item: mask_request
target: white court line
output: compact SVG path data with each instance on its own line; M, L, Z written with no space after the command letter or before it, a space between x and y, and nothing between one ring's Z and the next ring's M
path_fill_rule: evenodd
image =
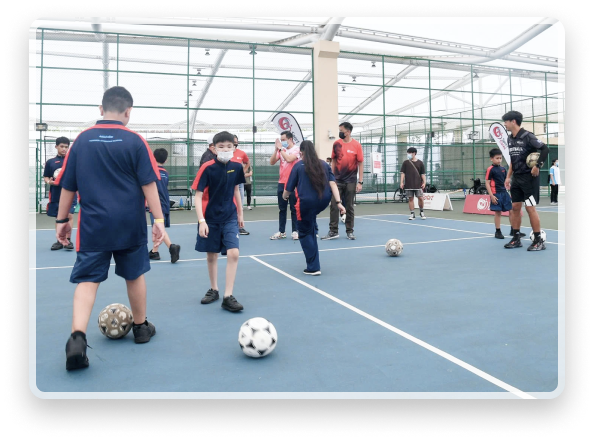
M455 229L428 225L424 224L405 222L391 220L377 219L373 218L359 217L365 220L377 221L384 222L400 224L408 225L413 226L424 227L454 231L461 232L490 236L494 235L492 233L488 233L471 231ZM559 244L558 242L552 242L547 240L546 243L549 244ZM528 238L524 238L523 241L527 241L532 242Z
M422 347L450 361L472 373L513 394L523 399L534 399L536 398L510 385L459 359L419 339L379 319L339 299L299 279L294 277L279 269L253 256L251 258L269 268L302 285L316 292L354 312Z
M490 237L470 237L468 238L462 238L438 240L419 242L407 243L403 243L404 246L434 243L455 241L488 238ZM384 243L379 245L374 245L351 247L324 249L319 249L320 252L338 251L343 250L360 249L381 247L385 247ZM296 254L302 254L302 251L291 251L293 252L246 255L240 255L240 258L262 257L269 256L276 256ZM64 269L71 268L74 266L60 266L56 267L45 267L31 268L28 270L33 270ZM179 259L178 262L206 261L206 258L197 258L195 259ZM152 261L151 264L164 264L168 263L171 264L170 261L163 260L165 261ZM220 256L219 259L226 259L226 256ZM115 266L115 263L111 263L110 266Z

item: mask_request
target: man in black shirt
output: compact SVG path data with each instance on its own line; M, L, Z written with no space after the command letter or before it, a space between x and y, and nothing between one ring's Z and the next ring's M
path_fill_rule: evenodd
M207 141L208 143L208 147L201 157L200 163L200 167L204 163L210 160L216 160L217 156L214 151L214 147L213 138L214 137L210 136Z
M528 247L528 251L537 251L546 249L544 241L541 237L540 219L536 210L538 187L534 180L539 178L539 170L546 161L549 150L548 146L541 141L532 133L521 128L523 117L521 113L516 111L511 111L503 115L502 119L506 128L512 134L508 138L508 143L511 160L505 184L506 188L510 189L512 201L512 210L509 215L513 233L513 239L503 247L508 248L522 247L520 234L521 212L522 202L525 205L534 234L534 242ZM526 162L528 155L535 152L539 152L540 156L537 164L530 169Z

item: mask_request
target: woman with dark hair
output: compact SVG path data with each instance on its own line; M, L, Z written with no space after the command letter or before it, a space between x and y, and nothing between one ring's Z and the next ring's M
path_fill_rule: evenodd
M316 237L316 216L327 208L332 196L334 196L341 214L345 214L346 211L340 200L339 192L335 182L335 177L329 165L319 158L311 141L303 141L300 145L301 160L292 169L282 197L287 200L292 192L295 190L297 222L299 240L306 258L307 266L303 273L307 275L321 275L318 247Z

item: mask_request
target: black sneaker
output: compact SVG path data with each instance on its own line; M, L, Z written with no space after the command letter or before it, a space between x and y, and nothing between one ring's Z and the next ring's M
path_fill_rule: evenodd
M63 249L64 246L59 242L55 242L51 247L52 252L53 251Z
M63 247L67 250L73 250L74 248L73 244L70 239L69 237L68 239L67 239L69 243L67 243L69 244Z
M169 248L169 250L171 257L171 263L174 263L179 260L180 245L172 244L171 244Z
M321 275L321 271L320 270L314 271L310 271L306 269L302 272L306 275L310 275L315 276Z
M160 256L159 252L153 252L152 250L150 251L149 252L149 259L152 260L160 260Z
M250 233L243 228L239 228L239 234L242 235L249 235Z
M339 238L339 234L337 232L333 232L331 231L325 236L321 237L321 240L329 240Z
M347 232L347 238L350 240L355 240L356 238L353 232Z
M149 342L152 336L156 335L156 330L153 324L146 319L145 322L139 325L133 323L133 328L134 340L136 344Z
M237 312L243 310L243 306L231 295L231 296L223 298L223 303L222 301L221 307L229 311L233 312Z
M521 244L521 239L519 235L515 236L514 236L510 242L505 245L504 244L504 248L508 248L508 249L512 248L516 248L523 247L522 242Z
M537 251L544 250L546 249L545 242L544 242L541 237L537 242L536 240L526 249L529 251Z
M66 369L70 371L76 369L86 368L90 365L86 353L87 344L86 335L82 332L78 331L73 333L72 333L66 344Z
M207 292L201 301L201 304L208 304L213 302L219 299L219 294L218 290L215 290L211 288Z
M499 239L503 239L505 238L501 231L502 230L497 230L495 234L495 238Z

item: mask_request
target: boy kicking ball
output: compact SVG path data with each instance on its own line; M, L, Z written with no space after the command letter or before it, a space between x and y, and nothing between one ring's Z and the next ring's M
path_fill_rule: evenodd
M487 169L486 176L486 187L491 200L490 206L490 210L494 212L496 232L495 233L495 238L501 239L505 238L501 231L501 220L502 212L509 212L512 208L512 204L511 199L505 188L505 181L507 174L507 170L501 166L503 157L501 149L495 148L489 152L492 165Z

